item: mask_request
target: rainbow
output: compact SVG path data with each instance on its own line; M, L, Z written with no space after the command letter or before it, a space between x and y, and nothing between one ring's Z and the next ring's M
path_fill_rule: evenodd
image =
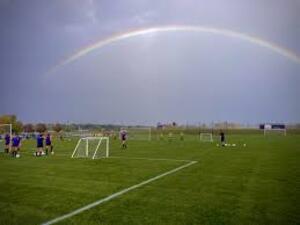
M128 31L129 32L115 34L83 48L53 67L48 73L52 73L54 72L63 66L68 64L84 56L93 51L116 42L135 37L154 33L175 32L194 32L207 33L225 36L225 37L239 39L270 50L275 53L276 53L293 61L296 63L300 64L300 56L290 50L256 36L254 36L232 30L212 27L202 26L173 25L175 26L164 26L154 27Z

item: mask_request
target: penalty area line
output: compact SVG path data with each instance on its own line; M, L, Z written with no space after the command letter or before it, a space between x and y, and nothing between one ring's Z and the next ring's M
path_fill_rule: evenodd
M50 225L66 219L74 216L84 211L88 210L101 204L109 201L128 192L138 188L155 181L171 174L178 172L178 171L193 165L194 164L198 162L196 161L190 161L190 162L181 166L175 168L159 175L132 186L115 193L104 198L89 204L83 207L77 209L69 213L68 213L56 218L43 223L40 225Z

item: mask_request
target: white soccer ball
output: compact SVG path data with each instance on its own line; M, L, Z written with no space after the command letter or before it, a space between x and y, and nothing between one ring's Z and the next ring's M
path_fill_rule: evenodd
M16 154L16 158L19 158L20 156L20 154Z
M45 152L42 152L41 155L45 155Z
M244 147L246 147L246 144L243 144Z
M51 152L52 155L54 155L54 152Z
M233 147L237 146L235 145L237 144L232 144Z

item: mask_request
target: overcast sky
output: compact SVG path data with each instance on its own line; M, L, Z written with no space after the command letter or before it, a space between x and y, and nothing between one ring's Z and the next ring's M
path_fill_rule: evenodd
M0 114L15 114L24 122L68 122L123 123L141 123L154 124L159 121L164 122L192 123L218 121L229 121L247 123L272 122L300 122L300 64L270 50L246 41L209 33L181 32L154 33L127 39L108 45L58 69L55 73L47 74L50 69L77 51L91 44L115 34L135 29L173 25L209 26L236 31L256 36L290 50L300 56L300 0L228 0L224 1L178 0L118 0L110 1L98 0L0 0L0 78Z

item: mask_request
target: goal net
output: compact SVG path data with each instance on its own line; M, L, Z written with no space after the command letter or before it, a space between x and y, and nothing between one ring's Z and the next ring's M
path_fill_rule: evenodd
M286 125L281 123L275 123L271 124L262 124L260 125L260 129L263 129L264 133L264 135L275 135L273 134L278 135L282 135L286 136Z
M10 139L11 142L12 134L12 124L0 124L0 152L4 152L5 151L6 143L5 137L8 135L9 135ZM11 145L9 145L9 150L11 149Z
M127 136L129 140L144 140L151 141L151 127L139 127L137 128L133 127L129 127L131 128L126 128Z
M212 133L200 133L200 141L203 142L213 142L213 137Z
M79 139L71 157L72 158L89 158L94 159L105 158L109 157L109 138L107 137L84 137L86 138L81 138Z
M267 135L282 135L286 136L286 129L264 129L264 133L265 137Z

